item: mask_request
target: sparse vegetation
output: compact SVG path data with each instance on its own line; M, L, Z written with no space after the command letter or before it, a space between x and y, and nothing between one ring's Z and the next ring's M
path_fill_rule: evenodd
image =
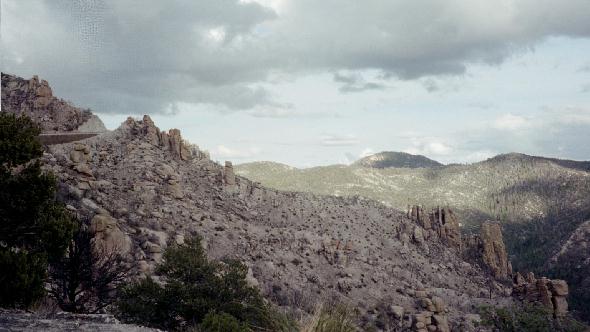
M199 237L187 240L185 244L170 247L165 251L162 264L157 267L157 273L163 282L163 285L149 277L129 286L123 290L118 306L119 315L123 320L165 329L179 329L191 326L201 326L200 328L208 328L212 331L221 326L233 326L239 330L243 327L253 331L287 331L294 330L295 325L275 311L263 298L257 289L248 285L246 279L247 267L235 260L213 261L208 260Z
M527 304L527 305L514 306L505 308L502 307L498 308L486 306L480 308L480 312L482 319L481 325L493 328L494 331L505 332L580 332L585 331L588 327L581 323L569 317L565 317L557 319L552 317L552 312L546 308L540 305Z
M532 271L539 275L564 278L571 286L571 308L582 313L586 319L590 319L584 288L584 278L575 277L576 274L586 275L582 270L573 268L579 264L573 263L569 266L560 265L559 270L552 270L547 263L551 256L559 250L560 246L583 221L590 220L590 163L559 160L515 154L506 154L476 164L413 169L409 168L386 168L382 169L339 165L298 169L275 163L264 162L239 165L235 167L237 173L267 186L281 190L311 192L318 194L368 197L403 210L409 205L422 204L427 209L440 205L448 205L457 214L465 232L478 232L479 225L486 220L500 220L503 224L506 246L515 271Z

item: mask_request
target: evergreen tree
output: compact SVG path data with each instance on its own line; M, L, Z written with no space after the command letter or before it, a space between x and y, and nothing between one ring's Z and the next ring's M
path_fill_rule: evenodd
M0 275L0 306L27 307L43 295L48 261L59 259L69 244L75 225L73 219L64 207L55 200L56 180L53 175L43 171L39 159L42 155L42 147L38 139L40 128L28 118L2 112L0 117L0 267L4 271Z

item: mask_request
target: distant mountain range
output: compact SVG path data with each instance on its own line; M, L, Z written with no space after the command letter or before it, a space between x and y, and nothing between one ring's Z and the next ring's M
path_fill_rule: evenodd
M465 230L476 231L482 222L489 219L502 220L509 252L516 270L553 274L568 279L574 292L574 303L590 303L590 293L576 299L576 288L580 289L590 282L584 278L590 274L589 264L550 263L551 257L574 257L575 255L558 255L564 244L581 224L590 219L590 162L565 160L532 156L516 153L502 154L478 163L466 165L444 165L428 158L397 152L384 152L358 160L349 166L335 165L300 169L272 162L258 162L242 164L235 167L238 174L276 189L342 196L360 196L374 199L400 209L406 209L408 205L419 204L429 207L447 205L455 209ZM583 237L582 246L590 241L590 234L583 233L576 238ZM577 252L569 246L567 252ZM566 266L581 266L577 270Z

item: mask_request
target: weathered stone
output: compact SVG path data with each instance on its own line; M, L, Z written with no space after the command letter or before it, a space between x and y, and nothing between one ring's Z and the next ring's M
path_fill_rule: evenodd
M93 172L89 165L85 163L81 163L74 166L74 168L77 172L91 177L93 176Z
M557 280L551 280L550 283L550 289L554 295L561 296L565 296L569 294L568 283L564 280L559 280L555 279Z
M70 160L75 163L79 163L84 162L87 160L86 156L83 151L80 151L74 150L70 152Z
M413 231L413 239L416 243L421 244L424 242L424 238L423 231L422 227L416 226Z
M450 328L449 326L447 317L443 315L435 314L433 317L434 323L437 327L437 331L444 332L450 332Z
M403 317L404 313L404 308L400 306L390 305L388 308L389 313L393 315L395 318L400 319Z
M445 311L445 304L442 298L434 296L433 298L432 296L432 303L434 306L434 312L440 313Z
M94 235L94 249L101 253L117 252L123 255L129 253L131 242L128 236L125 235L119 228L115 219L106 215L95 215L91 221L90 228L91 231Z
M495 278L507 278L512 273L508 259L508 256L502 235L502 229L499 223L495 222L486 222L481 225L481 234L477 243L477 247L472 250L481 255L481 260L485 266L489 268Z
M159 145L160 143L160 134L159 130L155 125L151 118L147 115L144 115L143 118L143 132L146 137L146 141L151 144L154 145Z
M231 186L236 184L235 177L235 176L232 163L230 161L226 161L225 163L224 172L224 183Z
M565 296L556 296L552 298L552 302L554 313L555 315L559 316L563 316L567 314L568 308L568 304Z

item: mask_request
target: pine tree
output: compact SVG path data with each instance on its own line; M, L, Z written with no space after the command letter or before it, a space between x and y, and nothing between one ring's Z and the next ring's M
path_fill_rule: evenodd
M42 147L38 139L39 127L26 117L20 117L2 112L0 116L0 266L1 272L0 277L0 306L17 307L27 307L43 296L48 262L60 258L69 244L75 225L73 219L64 207L55 200L56 180L53 175L43 171L39 159L42 155Z

